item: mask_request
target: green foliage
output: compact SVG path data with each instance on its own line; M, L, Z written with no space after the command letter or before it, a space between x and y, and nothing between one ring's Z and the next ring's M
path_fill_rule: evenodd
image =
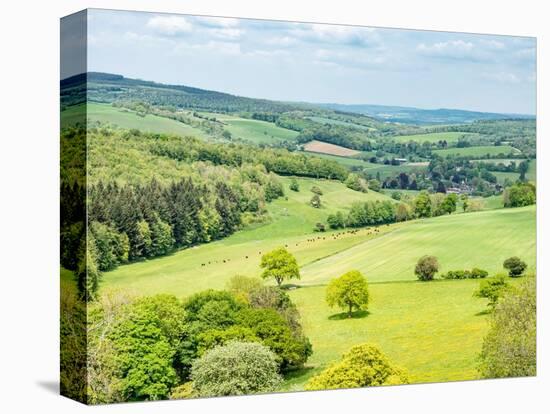
M448 194L444 199L441 204L439 208L443 214L450 214L455 212L457 207L458 197L456 194Z
M488 304L487 304L490 308L494 308L497 304L499 300L507 290L509 290L510 286L506 280L505 276L501 274L494 275L494 277L481 281L479 289L474 292L474 297L484 298L488 299Z
M184 313L182 305L173 295L159 295L113 305L111 298L104 299L99 308L95 309L90 318L89 356L91 394L95 403L102 403L118 401L136 401L164 399L168 397L171 389L178 381L176 367L176 356L180 340L184 330Z
M363 192L367 192L368 190L368 184L361 178L356 174L352 173L350 173L345 181L345 185L349 188L353 190Z
M97 299L98 295L99 284L102 276L98 266L97 259L98 255L94 237L90 234L88 236L88 240L82 239L80 248L78 252L78 265L75 274L77 282L77 286L79 293L81 299L87 302Z
M240 275L235 275L228 281L226 285L226 289L238 298L248 301L250 295L252 291L255 291L262 287L262 280L256 277L251 277Z
M175 387L171 389L170 399L176 400L179 399L186 399L198 397L194 389L193 388L193 383L191 382L187 382L183 384Z
M359 271L354 270L348 272L337 278L332 280L327 287L326 294L326 300L328 305L332 307L337 306L348 311L348 317L351 317L353 310L367 309L369 301L369 294L367 280Z
M286 318L280 314L277 310L269 308L248 309L241 310L236 321L239 325L252 331L259 340L276 354L276 359L280 367L281 371L287 371L302 367L312 353L312 347L308 339L299 332L294 332L291 327Z
M488 276L488 272L484 270L478 268L474 268L470 270L451 270L441 275L441 279L483 279Z
M429 194L425 191L421 191L415 199L413 204L414 208L414 212L417 217L421 218L430 217L432 214L432 203Z
M522 275L527 268L527 264L518 257L514 256L507 259L503 262L503 268L507 269L510 277L518 277Z
M408 383L408 377L404 370L393 365L389 360L376 346L369 344L354 346L350 351L343 355L342 360L332 365L320 374L312 378L306 385L306 390L319 390L345 388L354 388L372 386L406 384Z
M283 380L278 373L275 355L266 347L258 343L236 342L231 342L224 346L217 347L209 351L194 363L192 371L193 387L199 396L204 397L236 395L242 395L271 392L276 390Z
M128 261L129 253L129 241L128 236L124 233L120 233L107 225L95 221L90 224L90 231L94 238L97 251L97 264L100 271L105 271L110 270L122 263L126 263Z
M417 263L414 271L419 280L426 281L433 280L434 276L439 270L439 264L437 258L434 256L429 256L427 255L420 258Z
M373 191L379 192L381 189L381 185L379 180L377 179L370 179L368 183L368 188L372 190Z
M346 225L350 227L360 227L391 223L396 221L396 211L395 204L390 201L377 201L372 202L368 201L363 203L353 203L346 219Z
M409 204L401 202L397 205L395 215L395 219L397 222L406 221L413 218L413 213L412 209Z
M274 278L279 287L284 280L296 279L300 279L300 274L297 262L294 256L284 248L281 247L263 255L261 261L260 266L263 270L261 277L265 279L269 279Z
M290 190L297 192L301 191L300 190L298 182L295 178L292 178L291 182L289 186Z
M329 226L331 229L335 229L344 228L346 223L345 224L345 219L343 213L339 211L337 213L333 214L329 214L327 218L327 222Z
M535 204L536 200L536 188L534 184L528 183L518 183L514 185L505 189L503 195L504 207L521 207L529 205Z
M314 194L311 199L310 201L310 205L315 208L321 208L321 200L318 194Z
M310 190L312 192L316 195L321 196L323 195L323 193L321 189L317 186L312 186Z
M60 301L60 394L84 403L89 402L88 389L88 362L87 357L88 353L87 328L86 324L87 320L86 304L80 300L75 292L67 287L62 285Z
M489 333L484 338L479 369L483 378L494 378L532 376L536 376L536 284L535 277L529 277L516 289L508 291L502 296L491 317Z

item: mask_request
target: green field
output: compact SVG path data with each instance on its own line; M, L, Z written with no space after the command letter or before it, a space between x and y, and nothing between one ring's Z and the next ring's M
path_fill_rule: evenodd
M476 362L487 327L485 315L486 302L471 295L480 282L469 280L454 281L382 283L370 285L371 300L368 316L348 319L326 305L325 298L325 286L308 287L291 291L291 297L301 311L305 333L311 340L314 352L308 363L309 369L298 373L285 384L285 389L300 390L308 379L337 359L352 346L368 342L379 345L390 358L409 372L411 382L434 382L473 379L477 378Z
M379 165L377 164L373 164L367 161L364 161L360 159L351 157L345 157L327 154L317 153L311 153L312 157L313 155L318 158L322 158L337 162L345 166L350 167L372 168ZM309 155L310 153L304 152Z
M439 142L444 140L450 143L458 141L462 137L468 137L476 134L461 132L441 132L437 133L429 133L425 134L411 135L395 136L391 138L397 142L405 142L414 141L420 143L426 142L435 143Z
M453 148L438 150L433 151L433 155L434 154L444 157L448 155L452 155L469 156L478 158L483 157L487 155L492 156L506 155L513 154L520 154L519 150L508 145L502 145L500 146L481 146L473 147L457 148Z
M426 253L438 257L442 271L480 267L492 273L502 270L502 262L507 258L514 255L522 257L531 267L535 266L535 207L527 207L516 209L503 209L472 213L451 215L410 222L392 232L326 258L307 265L302 268L302 283L311 285L325 283L338 274L353 269L361 270L372 282L380 282L404 280L416 280L413 271L417 259Z
M87 115L88 121L97 121L114 125L123 128L132 129L137 129L148 132L176 134L183 136L207 137L206 133L198 129L172 119L149 114L142 117L131 111L105 104L93 103L87 103ZM61 113L63 120L65 126L81 120L82 114L82 109L79 105L69 108Z
M339 182L325 180L297 179L300 186L300 192L294 192L287 189L291 178L282 178L288 199L278 199L268 205L270 221L264 224L238 232L225 239L180 251L166 257L126 265L105 274L104 288L125 288L148 293L169 292L182 296L201 290L211 288L223 288L227 280L235 274L259 275L260 254L285 244L296 256L301 264L309 263L352 246L374 236L370 230L365 229L355 234L346 234L333 241L331 232L311 234L316 222L325 222L328 214L338 211L345 212L354 201L389 200L387 196L372 191L366 194L350 190ZM323 192L321 199L324 206L317 210L308 204L313 194L310 190L312 185L317 185Z
M124 266L105 274L102 290L120 289L138 294L172 293L181 297L208 288L221 289L233 274L258 275L261 254L277 246L284 245L295 255L301 267L302 279L297 283L302 287L290 292L302 315L305 332L312 342L315 351L305 369L289 376L283 389L301 389L309 377L337 359L354 344L376 342L395 362L408 370L413 382L423 382L472 379L476 378L476 358L487 327L484 313L486 301L471 297L479 281L453 281L417 282L413 272L415 261L425 253L438 256L443 271L478 266L493 273L501 270L502 260L512 255L518 255L527 261L532 271L535 266L535 207L496 210L439 217L384 226L376 233L370 229L362 229L356 235L343 232L336 238L330 233L311 233L311 225L339 206L361 199L384 196L372 192L366 195L349 190L337 182L299 179L300 193L287 191L288 200L279 200L270 204L271 222L241 231L223 240L174 253L170 256ZM371 285L372 302L367 317L342 319L338 310L329 309L324 302L325 283L349 269L358 269L366 275ZM321 197L327 206L318 211L306 205L310 197L309 186L314 183L318 184L325 194ZM286 186L291 179L283 178Z
M268 144L283 141L293 140L299 133L295 131L279 127L273 123L258 120L243 118L237 116L214 113L204 112L203 115L215 118L219 121L225 124L225 129L231 133L233 138L238 138L258 144Z
M392 177L399 174L400 172L413 173L418 173L427 171L427 166L425 165L414 163L416 164L412 164L407 163L399 165L395 165L375 164L367 163L367 173L374 177L379 173L382 180L388 177Z

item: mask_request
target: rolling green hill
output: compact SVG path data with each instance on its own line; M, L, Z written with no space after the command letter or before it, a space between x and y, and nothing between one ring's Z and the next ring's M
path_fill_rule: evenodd
M371 282L407 280L415 280L414 266L419 257L428 254L438 257L443 271L470 268L476 266L487 270L492 273L502 270L502 262L507 258L514 255L521 256L531 268L535 265L535 221L536 211L533 206L517 209L503 209L474 213L460 214L410 222L391 233L303 267L302 272L302 283L312 285L326 282L338 274L351 269L356 269L365 273Z
M97 121L103 123L107 123L122 128L133 129L137 129L148 132L176 134L182 136L194 136L203 138L207 136L204 132L178 121L150 114L144 116L140 116L134 112L121 108L116 108L109 104L87 103L87 117L89 122ZM82 119L82 109L80 105L78 106L73 106L61 112L64 125L68 126Z

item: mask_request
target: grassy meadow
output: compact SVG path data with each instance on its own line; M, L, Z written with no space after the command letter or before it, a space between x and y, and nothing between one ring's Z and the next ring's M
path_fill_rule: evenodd
M224 129L230 132L233 137L241 139L257 144L267 144L279 141L293 140L299 133L289 129L278 127L273 123L254 119L242 118L237 116L214 113L202 113L204 116L213 117L224 124Z
M515 148L508 145L502 145L500 146L481 146L458 148L453 148L438 150L433 151L433 153L443 157L450 155L455 155L473 157L483 157L487 155L492 156L506 155L513 154L518 154L521 152Z
M439 132L437 133L430 133L414 135L407 135L395 136L391 138L398 142L404 143L412 141L416 142L421 143L425 142L436 143L443 140L449 143L457 142L459 138L472 136L477 134L473 134L461 132Z
M96 103L87 103L87 115L88 121L96 121L113 125L122 128L129 128L138 129L142 131L149 132L173 134L185 136L190 136L205 137L206 135L203 131L172 119L151 114L140 116L136 113L127 109L114 107L112 105ZM62 112L63 122L69 125L82 119L82 109L78 106L73 106Z
M360 229L355 234L345 231L311 233L315 222L324 220L329 212L344 211L354 201L389 198L373 191L365 194L352 191L335 181L299 178L300 192L286 191L287 197L269 204L270 221L251 226L223 240L176 252L169 256L126 265L105 274L102 286L103 291L122 290L140 294L171 293L181 297L206 289L222 289L234 274L260 276L259 264L262 253L285 244L300 264L302 279L295 282L300 288L289 291L301 314L305 333L313 344L314 353L304 369L288 375L282 390L301 390L309 378L337 359L353 345L368 342L377 343L394 362L407 369L413 382L426 382L477 379L476 363L483 337L486 332L486 301L471 296L480 282L471 280L418 282L413 271L417 259L426 253L438 256L443 271L479 267L494 273L502 270L502 260L512 255L520 255L533 271L535 266L535 207L490 210L476 213L462 213L383 226L376 231L371 228ZM360 270L368 278L372 300L368 312L361 312L351 319L325 305L325 289L328 281L350 269ZM323 190L322 209L313 209L308 203L314 183ZM496 206L499 200L495 197L487 207ZM290 178L281 178L288 190Z

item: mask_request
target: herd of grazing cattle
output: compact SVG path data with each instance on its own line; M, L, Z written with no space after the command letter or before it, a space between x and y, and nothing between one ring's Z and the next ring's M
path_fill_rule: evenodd
M319 236L307 239L301 242L294 243L294 246L297 247L302 243L314 243L328 239L337 240L344 237L354 235L361 234L359 233L364 232L366 236L379 233L379 226L360 229L348 230L331 234L326 236ZM224 258L224 259L208 261L208 262L201 263L201 267L205 267L209 265L221 263L227 263L232 260L229 258ZM249 255L245 255L244 258L245 260L249 259ZM286 243L283 247L287 248L290 246ZM258 251L258 255L262 255L262 251Z

